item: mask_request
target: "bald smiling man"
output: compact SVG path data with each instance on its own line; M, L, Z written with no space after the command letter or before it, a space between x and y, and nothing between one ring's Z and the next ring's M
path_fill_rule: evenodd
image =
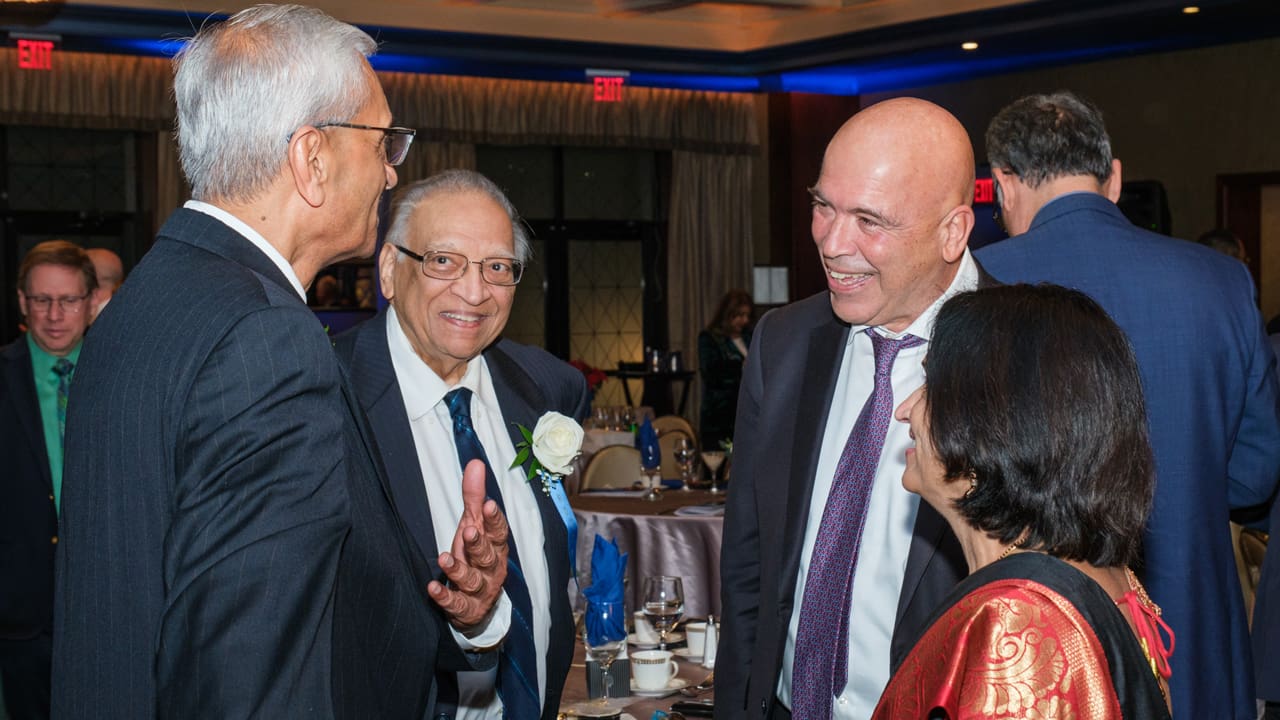
M904 656L939 602L967 570L956 540L938 514L901 486L905 450L912 445L906 425L887 421L894 405L924 383L923 360L937 309L952 294L994 283L971 258L966 244L973 225L974 154L966 131L951 114L930 102L903 98L872 105L847 121L828 145L813 195L812 233L828 281L827 291L767 314L758 325L744 375L736 425L734 491L729 495L721 566L724 621L717 672L717 718L864 718L870 715L890 675L891 665ZM874 410L860 420L864 405Z

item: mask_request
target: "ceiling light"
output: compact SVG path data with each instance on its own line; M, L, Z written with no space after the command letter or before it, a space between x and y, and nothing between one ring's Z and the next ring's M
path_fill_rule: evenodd
M965 42L961 44L962 50L969 51L977 50L979 46L978 42L971 41Z
M1196 14L1200 12L1200 8L1197 6L1191 5L1193 6L1186 6L1182 8L1182 13L1190 15L1192 14Z

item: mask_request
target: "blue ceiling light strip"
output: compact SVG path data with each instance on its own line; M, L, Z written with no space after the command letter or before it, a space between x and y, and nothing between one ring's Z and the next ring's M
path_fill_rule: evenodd
M1040 0L1036 2L742 53L503 37L392 28L365 27L381 46L372 63L378 70L590 84L585 68L613 68L629 70L626 86L733 92L801 92L848 95L897 90L1047 66L1270 37L1280 35L1280 0L1201 0L1207 11L1188 21L1171 0ZM192 34L208 19L180 12L112 9L71 4L41 28L0 28L60 34L62 50L172 57ZM982 49L968 54L959 49L961 40L979 40Z

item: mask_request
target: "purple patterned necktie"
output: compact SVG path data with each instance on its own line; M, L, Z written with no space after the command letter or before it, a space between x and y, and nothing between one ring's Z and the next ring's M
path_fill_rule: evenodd
M873 341L875 360L874 388L858 416L838 462L830 492L815 541L806 577L795 646L791 699L793 717L809 720L824 720L832 717L832 698L848 684L849 621L852 585L867 506L893 410L892 367L899 350L924 344L925 340L911 335L889 340L870 328L865 331Z

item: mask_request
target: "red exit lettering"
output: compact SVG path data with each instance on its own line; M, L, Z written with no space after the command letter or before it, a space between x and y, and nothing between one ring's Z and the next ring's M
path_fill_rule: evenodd
M53 41L43 40L31 40L19 39L17 47L18 51L18 64L21 69L44 70L52 70Z
M624 84L624 78L619 76L614 77L597 77L593 78L594 91L594 102L621 102L623 97L622 89Z
M978 178L975 183L974 204L991 204L995 201L993 180L990 178Z

